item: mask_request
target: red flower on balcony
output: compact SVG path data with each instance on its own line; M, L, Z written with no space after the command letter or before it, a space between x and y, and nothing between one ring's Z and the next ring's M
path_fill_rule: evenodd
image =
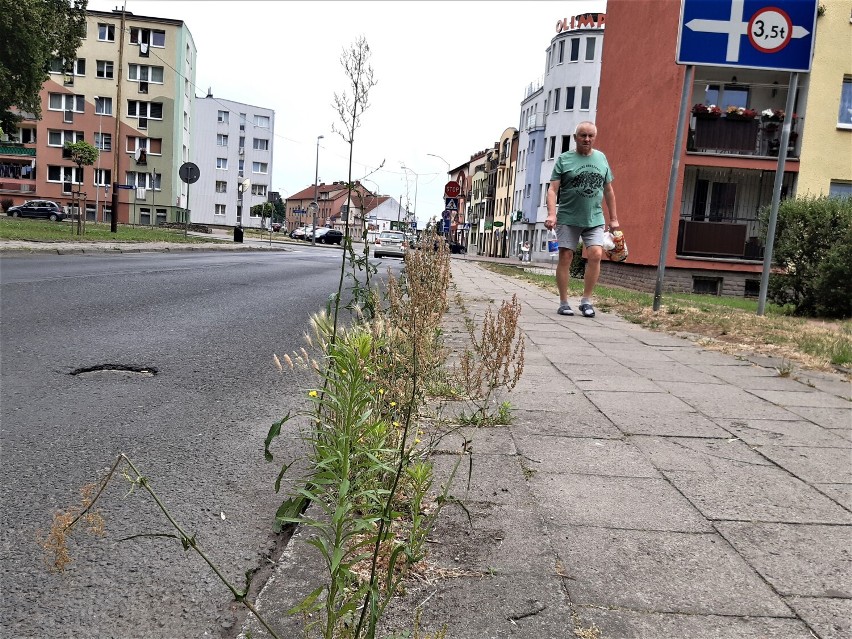
M718 106L714 105L705 105L700 103L694 105L692 108L692 114L700 118L716 118L721 116L722 112Z
M757 112L753 109L752 109L731 105L727 107L726 114L726 119L743 121L752 120L757 116Z

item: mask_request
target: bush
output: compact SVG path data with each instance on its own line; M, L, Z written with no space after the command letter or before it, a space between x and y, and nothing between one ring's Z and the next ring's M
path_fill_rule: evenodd
M13 199L8 197L0 199L0 207L2 210L4 212L8 211L9 208L14 205Z
M824 197L810 197L784 201L779 208L773 255L775 264L783 273L771 275L767 294L771 301L781 305L792 304L797 315L845 318L852 315L852 206L852 198ZM768 210L764 210L761 217L765 227L768 222Z

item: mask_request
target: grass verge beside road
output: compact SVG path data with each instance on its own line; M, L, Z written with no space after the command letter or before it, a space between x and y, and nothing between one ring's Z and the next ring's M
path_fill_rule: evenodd
M786 315L786 309L769 304L764 316L756 316L757 300L692 294L665 294L660 312L652 311L653 295L615 287L597 286L595 293L597 310L615 312L629 321L650 329L667 332L692 339L703 347L736 355L757 354L780 358L779 374L787 375L794 364L806 369L835 371L852 378L852 321L808 319ZM524 271L523 267L483 262L482 266L500 274L520 278L552 291L556 300L555 276ZM582 293L581 280L571 279L571 294L578 296Z
M185 236L183 230L154 227L138 227L119 225L116 233L111 233L109 224L86 222L85 235L76 235L77 227L76 221L54 222L43 220L24 219L0 216L0 240L47 242L129 242L137 243L146 242L197 243L218 242L216 239L191 235Z

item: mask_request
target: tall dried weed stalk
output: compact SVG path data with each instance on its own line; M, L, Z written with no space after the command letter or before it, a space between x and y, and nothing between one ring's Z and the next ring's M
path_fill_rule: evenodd
M469 421L481 424L492 423L497 413L492 404L495 391L500 388L513 389L523 373L525 345L524 337L518 325L522 308L515 294L511 300L504 300L496 315L490 306L486 309L480 330L470 318L465 322L470 338L471 347L465 350L457 366L457 378L475 410Z

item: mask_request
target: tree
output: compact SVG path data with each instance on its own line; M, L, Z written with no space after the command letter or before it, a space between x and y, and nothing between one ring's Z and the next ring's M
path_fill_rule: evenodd
M67 65L71 65L76 58L76 53L86 32L86 9L88 0L0 0L0 127L8 132L14 131L22 117L11 111L12 107L41 119L40 89L49 76L47 72L52 58L59 58Z
M93 166L99 155L99 150L92 145L84 141L80 141L75 143L66 142L65 147L70 153L71 160L78 166L78 175L82 175L82 166ZM82 222L83 216L80 205L80 187L78 183L76 194L78 216L77 214L77 234L82 236L83 232ZM78 182L83 183L82 178L78 177Z

